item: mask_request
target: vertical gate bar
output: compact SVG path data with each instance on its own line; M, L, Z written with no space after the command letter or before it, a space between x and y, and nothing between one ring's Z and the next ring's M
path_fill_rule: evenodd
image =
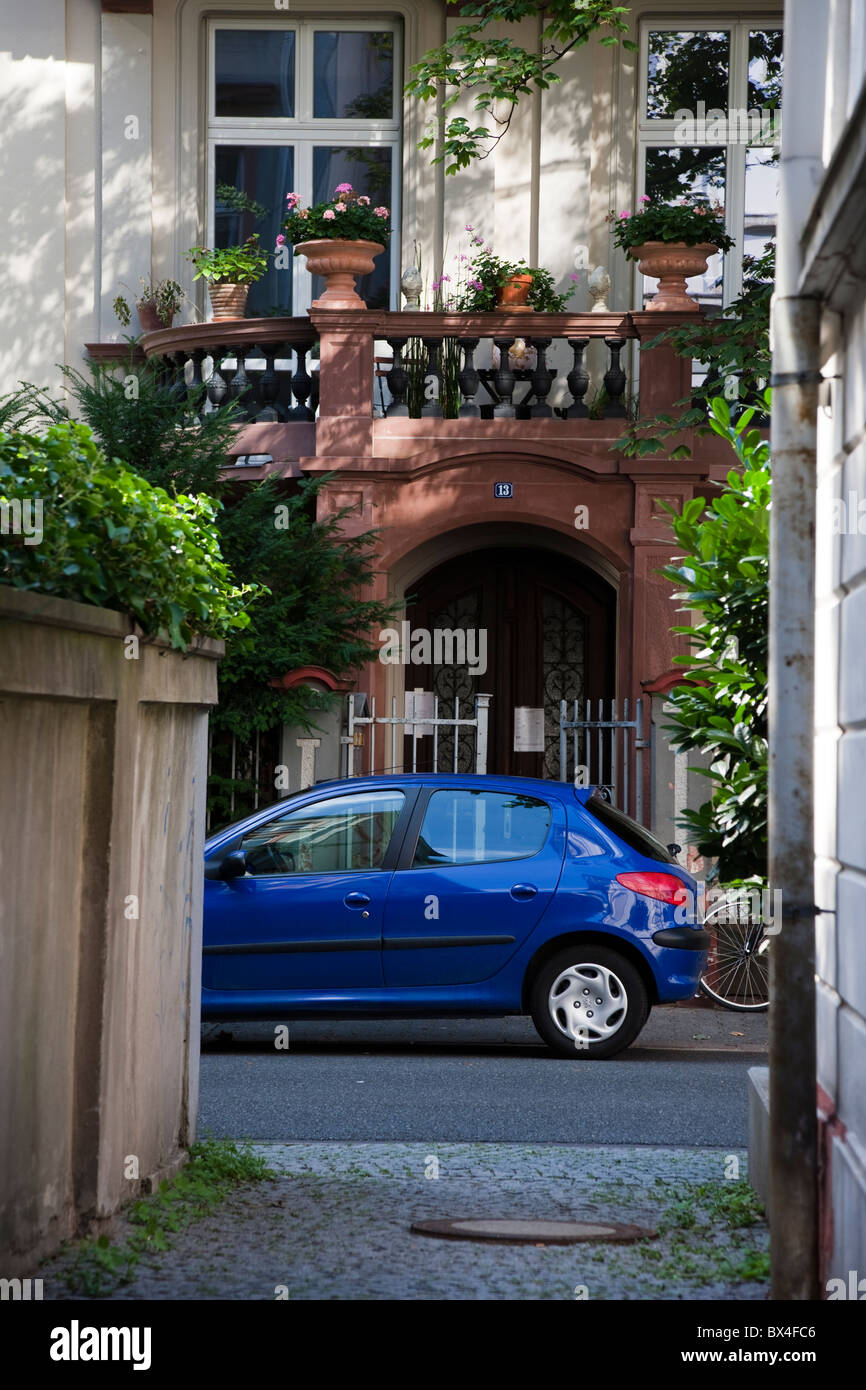
M616 735L616 699L611 700L611 726L609 732L610 736L609 741L609 749L611 776L612 781L615 789L618 789L618 780L617 776L615 739Z
M626 697L624 704L622 743L623 789L623 809L626 814L631 814L630 799L629 774L630 753L629 746L629 728L628 723L629 701Z
M597 752L599 768L599 780L603 781L604 777L603 754L603 732L601 727L602 715L602 701L599 699L597 703L598 707L597 724Z
M417 753L418 747L417 724L413 723L412 728L412 769L413 775L417 770ZM405 704L404 706L404 724L403 728L404 738L404 749L405 747L405 736L406 732L405 717ZM413 720L417 714L417 701L413 706Z
M260 768L260 731L257 729L255 739L254 790L254 810L257 810L259 806L259 790Z
M459 698L455 695L454 722L453 729L454 733L453 772L456 774L458 770L458 747L459 727L457 723L459 716Z
M432 771L438 774L438 741L439 737L438 732L439 727L438 722L434 722L433 743L433 754ZM438 721L439 700L438 695L434 695L434 721Z
M347 776L350 778L354 776L354 744L355 694L351 692L348 697L347 732L348 742L346 746L347 758Z
M635 795L635 802L636 806L635 819L643 825L643 702L641 697L637 699L637 720L635 746L636 755L635 762L635 776L636 780Z
M369 726L371 731L370 750L370 768L371 774L375 766L375 748L376 720L375 697L370 697L370 719Z
M567 721L567 702L561 699L560 706L560 738L559 742L560 752L560 781L564 783L567 779L567 734L565 726Z
M231 781L232 783L230 795L230 817L234 819L235 801L235 789L234 785L236 772L236 749L237 745L236 736L232 733L231 772Z

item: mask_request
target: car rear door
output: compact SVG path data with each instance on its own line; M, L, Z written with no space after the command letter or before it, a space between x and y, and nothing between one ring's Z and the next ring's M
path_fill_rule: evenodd
M239 844L245 858L246 874L226 882L206 878L203 986L217 990L290 990L373 988L382 985L381 940L384 909L397 851L418 789L386 786L316 799L278 815L251 830Z
M558 798L516 791L504 785L481 789L463 786L425 788L413 816L399 864L392 878L385 909L383 935L384 978L386 986L417 987L470 983L487 979L498 972L536 926L554 894L564 861L566 811Z

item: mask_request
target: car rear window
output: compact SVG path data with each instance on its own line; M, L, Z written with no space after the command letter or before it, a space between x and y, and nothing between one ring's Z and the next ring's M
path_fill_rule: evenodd
M653 835L637 822L598 796L593 794L584 804L585 809L606 828L631 848L645 857L664 863L677 863L676 858Z

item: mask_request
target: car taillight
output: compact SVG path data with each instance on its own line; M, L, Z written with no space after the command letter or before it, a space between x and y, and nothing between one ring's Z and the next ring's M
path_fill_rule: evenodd
M690 893L685 884L678 877L668 874L650 871L621 873L616 876L616 881L627 888L644 896L676 905L684 905L689 901Z

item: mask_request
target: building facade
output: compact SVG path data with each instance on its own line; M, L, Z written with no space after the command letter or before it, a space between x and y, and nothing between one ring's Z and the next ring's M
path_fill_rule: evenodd
M399 603L410 650L357 673L324 673L344 702L312 752L286 729L280 755L291 785L345 771L351 736L355 769L421 763L477 765L477 730L443 729L434 754L431 725L382 729L374 750L370 724L347 731L346 699L356 693L359 711L406 718L406 693L420 698L415 713L453 709L476 720L476 697L485 694L487 770L571 778L583 763L669 841L690 791L685 759L671 756L660 733L680 642L668 630L680 617L659 569L673 554L663 508L712 491L732 460L721 440L689 438L691 458L627 459L613 450L632 413L669 409L688 394L692 369L666 349L638 350L672 320L647 308L653 287L611 242L608 213L636 207L638 198L699 191L723 201L737 249L712 261L697 289L708 311L734 298L742 282L743 258L771 240L775 221L774 141L762 124L777 105L782 53L782 9L700 0L632 4L628 19L638 52L591 42L563 60L560 83L521 102L506 137L488 158L452 177L416 147L435 111L402 96L409 70L459 22L443 0L265 2L248 0L36 0L4 27L15 36L4 57L5 185L16 193L4 255L0 380L57 385L56 364L105 355L122 337L112 300L141 275L179 279L190 298L189 324L143 342L178 380L213 379L216 362L228 391L255 388L231 468L240 476L334 474L319 498L323 509L350 508L347 528L379 529L376 592ZM318 287L300 259L255 285L244 326L216 331L185 252L194 245L228 245L256 231L272 245L288 191L314 202L344 179L391 207L394 231L389 252L360 286L369 310L349 317L307 310ZM573 296L567 314L470 318L436 313L469 248L469 225L501 254L547 268ZM479 374L457 419L442 418L436 364L449 339ZM392 369L420 342L425 406L417 419L399 410L405 385ZM641 726L568 738L561 761L561 701L574 719L634 724L642 701ZM416 263L423 277L420 310L401 309L400 273ZM541 22L502 31L532 46ZM436 647L435 633L465 634L449 648ZM264 374L270 366L279 381L268 398Z

